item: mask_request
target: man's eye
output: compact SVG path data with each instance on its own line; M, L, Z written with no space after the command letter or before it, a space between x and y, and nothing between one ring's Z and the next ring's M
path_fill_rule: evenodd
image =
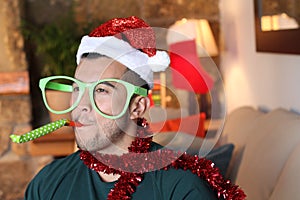
M73 87L73 92L79 92L79 87Z
M96 91L96 93L108 93L108 91L103 88L98 88L94 91Z

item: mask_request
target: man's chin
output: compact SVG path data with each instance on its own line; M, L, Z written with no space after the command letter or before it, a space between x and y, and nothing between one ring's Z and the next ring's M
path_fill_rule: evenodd
M102 153L103 149L99 148L100 147L95 147L95 145L90 146L85 144L78 144L78 143L77 141L78 147L78 148L84 151L87 151L91 153L91 154L95 154L96 152L101 153Z

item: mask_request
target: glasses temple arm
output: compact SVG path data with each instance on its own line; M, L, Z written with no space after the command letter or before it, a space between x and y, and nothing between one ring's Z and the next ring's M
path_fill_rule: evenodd
M48 89L50 89L66 92L72 92L72 90L73 90L71 85L64 84L60 83L52 82L48 82L45 87Z
M135 86L135 88L134 93L142 96L147 96L148 95L148 91L144 88Z

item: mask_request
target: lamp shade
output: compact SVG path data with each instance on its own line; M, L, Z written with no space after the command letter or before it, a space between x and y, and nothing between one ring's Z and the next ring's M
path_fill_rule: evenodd
M212 31L208 22L206 19L187 19L183 19L178 21L169 27L169 30L167 36L167 42L169 45L173 43L179 42L187 40L192 40L192 39L196 40L197 48L197 55L201 57L210 56L214 56L218 55L218 50Z

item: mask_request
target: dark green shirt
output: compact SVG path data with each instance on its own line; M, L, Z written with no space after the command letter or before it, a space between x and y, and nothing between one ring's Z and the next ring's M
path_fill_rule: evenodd
M108 183L101 180L98 173L88 168L80 159L79 152L76 152L65 158L59 159L54 161L42 169L30 183L25 194L25 199L30 200L53 200L105 200L109 192L114 186L114 182ZM159 170L152 172L145 173L144 180L140 183L132 197L132 199L152 200L165 200L174 199L178 200L187 199L191 200L198 199L205 199L209 200L213 199L217 199L215 194L204 180L193 174L189 171L171 169L167 170Z

